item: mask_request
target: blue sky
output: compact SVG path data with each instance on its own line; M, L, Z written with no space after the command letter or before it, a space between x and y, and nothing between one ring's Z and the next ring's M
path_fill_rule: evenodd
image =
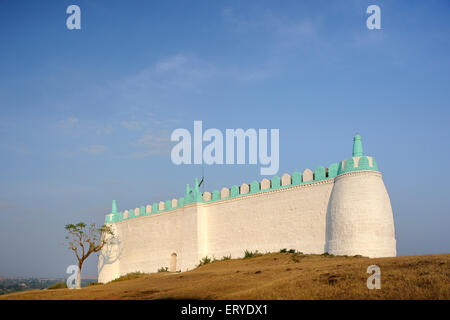
M355 132L361 133L365 153L376 158L391 198L395 218L398 255L450 252L450 201L448 196L450 115L450 26L448 1L163 1L4 1L0 1L0 148L2 156L0 171L0 276L65 276L65 268L74 262L73 254L62 246L65 224L80 221L102 223L114 198L121 210L182 196L186 184L201 175L201 166L174 166L170 160L170 133L177 128L193 129L193 120L202 120L204 128L280 128L280 175L339 161L350 156ZM258 166L249 165L205 166L205 191L261 179ZM66 9L72 3L81 7L81 30L67 30ZM372 3L381 7L381 30L368 30L366 9ZM83 274L96 275L96 257L90 257Z

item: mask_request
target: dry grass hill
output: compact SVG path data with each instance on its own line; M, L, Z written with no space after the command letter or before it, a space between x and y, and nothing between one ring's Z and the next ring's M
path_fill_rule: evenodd
M450 254L443 254L371 259L363 257L341 257L326 255L305 255L298 253L281 252L254 256L248 258L214 261L187 272L177 273L162 272L151 274L132 274L105 285L96 285L77 290L63 289L27 291L0 296L0 299L446 299L450 299ZM369 276L366 272L368 265L378 265L381 269L381 290L367 290L366 281Z

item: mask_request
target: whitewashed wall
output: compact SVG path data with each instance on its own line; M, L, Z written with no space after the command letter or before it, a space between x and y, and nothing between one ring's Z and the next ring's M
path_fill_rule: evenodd
M327 252L340 255L352 255L359 254L371 257L396 256L394 226L390 201L379 172L369 171L360 171L343 174L335 178L304 185L295 186L208 203L190 204L178 209L134 218L112 224L117 235L116 243L104 249L99 260L99 282L107 282L130 272L155 272L162 267L169 267L172 253L177 253L177 270L194 269L203 256L221 258L230 254L234 258L243 256L245 249L253 251L270 252L293 248L306 253L322 253Z
M306 253L324 253L325 244L326 212L333 183L332 179L308 185L303 185L240 197L210 203L205 205L208 212L208 253L218 258L231 254L232 257L242 257L245 249L253 251L266 252L278 251L283 248L294 248Z

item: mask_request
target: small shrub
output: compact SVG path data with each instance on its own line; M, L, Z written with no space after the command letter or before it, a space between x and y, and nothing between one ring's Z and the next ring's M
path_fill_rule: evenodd
M298 262L300 262L300 259L303 255L303 253L299 251L294 250L294 251L291 257L291 260L297 263ZM291 250L288 251L291 252L292 248Z
M134 279L141 277L143 275L145 275L145 273L139 272L134 272L126 274L122 276L113 280L110 282L115 282Z
M244 258L250 258L255 257L263 255L257 251L259 250L257 250L254 252L246 250L244 252Z
M332 254L328 254L330 253L326 252L322 254L322 256L329 257L336 257Z
M91 286L99 285L103 284L98 282L92 281L94 282L90 282L88 286Z
M158 272L168 272L168 267L162 267L158 269Z
M60 281L62 282L58 282L48 287L47 289L60 289L67 288L67 285L65 281Z
M205 256L205 257L201 259L198 266L207 265L205 264L210 264L212 260L207 256Z
M289 249L288 253L296 253L296 250L294 249Z
M287 253L287 249L286 248L280 249L279 253L280 252L281 253Z
M221 260L230 260L231 259L231 255L227 255L229 256L223 256Z

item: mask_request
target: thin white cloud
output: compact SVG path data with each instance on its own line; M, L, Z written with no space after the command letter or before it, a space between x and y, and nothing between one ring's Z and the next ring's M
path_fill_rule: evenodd
M226 8L221 12L225 22L229 24L234 30L242 32L251 31L262 31L269 32L273 34L296 36L313 36L317 35L321 20L316 18L293 19L286 16L283 16L271 11L266 11L254 17L245 17L236 14L232 8Z
M125 100L131 100L133 104L143 103L141 101L154 101L155 97L160 96L166 97L172 95L176 92L203 93L212 85L224 82L236 84L242 83L243 84L254 81L259 81L268 77L272 70L266 64L256 67L245 67L238 65L218 65L191 55L177 54L162 59L117 83L113 84L113 89L118 91Z
M103 145L91 145L82 148L82 151L91 155L94 155L102 153L107 149L107 147Z
M66 129L70 129L76 127L79 123L79 119L75 117L69 117L69 118L58 121L58 127Z
M244 17L235 12L232 8L225 8L222 12L222 16L226 24L233 30L240 33L260 33L265 35L272 51L292 49L294 47L304 47L307 43L310 47L312 44L321 45L325 45L320 36L320 30L322 26L322 18L318 16L299 19L293 19L287 16L276 13L272 11L265 11L250 17Z
M187 57L183 55L179 54L178 55L172 56L157 62L155 66L155 70L159 72L164 72L179 68L180 67L186 64L188 61Z
M134 153L129 157L134 158L139 158L158 155L169 155L173 142L170 141L170 134L168 130L164 130L157 131L153 130L147 132L140 137L135 144L136 147L140 149L140 151Z
M205 84L208 80L217 76L218 72L214 66L193 57L188 57L187 55L177 54L158 61L149 67L143 69L136 74L128 78L123 82L122 87L127 90L138 91L144 90L149 94L168 90L172 93L173 89L180 90L192 90L199 91L199 85Z
M113 126L110 124L106 124L108 125L98 125L96 131L97 134L102 135L108 135L112 134L113 130Z
M233 85L245 84L266 79L270 76L274 68L267 63L255 68L248 68L237 65L218 65L194 56L180 53L163 58L140 70L134 74L121 79L114 79L106 86L102 88L102 95L107 96L109 100L113 101L115 112L108 117L105 123L80 121L77 117L71 117L59 121L59 127L66 128L78 128L77 135L101 135L120 134L125 130L144 133L130 144L137 152L129 152L127 157L141 157L170 154L171 143L169 131L182 119L185 110L179 106L170 106L175 111L168 116L166 111L169 107L160 103L166 104L170 97L176 94L188 94L205 92L213 86L221 85L225 82ZM99 154L105 151L106 147L102 145L93 145L62 153L67 157L75 156L80 153Z
M135 121L129 120L131 121L124 121L120 122L120 125L125 128L129 130L138 130L142 128L143 124L143 123L139 121Z

